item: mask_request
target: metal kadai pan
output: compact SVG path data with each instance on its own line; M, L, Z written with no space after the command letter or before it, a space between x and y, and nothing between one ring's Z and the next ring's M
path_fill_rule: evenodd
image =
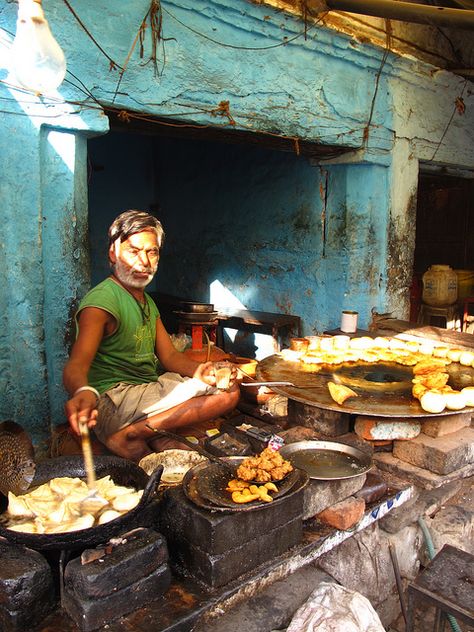
M367 473L373 466L371 456L355 447L340 443L327 441L300 441L283 446L280 451L281 455L286 459L290 460L294 467L305 470L311 479L324 480L339 480L351 478Z
M164 468L160 464L149 477L144 470L129 460L113 456L101 456L96 458L95 464L97 477L100 478L109 474L116 484L144 490L141 500L134 509L107 523L86 529L55 534L34 534L15 531L6 528L1 513L5 511L8 505L8 499L0 494L0 536L20 545L37 550L63 550L82 549L96 546L106 542L112 537L141 525L141 518L145 514L145 510L154 497ZM56 477L75 477L86 479L86 473L82 456L68 456L48 460L37 465L31 488L38 486Z

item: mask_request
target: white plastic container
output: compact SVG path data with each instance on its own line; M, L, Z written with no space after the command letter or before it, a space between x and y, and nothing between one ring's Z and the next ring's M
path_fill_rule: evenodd
M357 329L358 315L358 311L343 310L341 316L341 321L340 330L345 333L356 333Z
M442 306L451 305L456 302L458 294L458 277L455 271L448 265L443 265L437 264L431 266L423 275L423 286L422 299L425 304L433 306Z

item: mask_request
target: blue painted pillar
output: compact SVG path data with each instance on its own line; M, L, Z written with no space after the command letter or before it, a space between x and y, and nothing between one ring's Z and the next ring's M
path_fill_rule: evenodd
M321 286L323 293L320 301L326 309L328 327L339 327L342 309L359 310L359 327L366 328L371 319L370 308L375 307L378 311L384 303L387 269L387 240L389 220L389 198L387 192L389 173L386 166L362 163L361 164L329 165L321 166L321 190L325 199L323 211L324 215L323 240L321 248L321 265L322 269Z
M78 302L88 289L90 276L89 249L87 234L87 179L86 175L87 153L87 141L84 135L43 127L41 135L42 218L41 225L42 258L45 282L44 287L44 334L49 410L52 425L65 421L63 407L65 393L62 387L62 372L74 335L74 315Z

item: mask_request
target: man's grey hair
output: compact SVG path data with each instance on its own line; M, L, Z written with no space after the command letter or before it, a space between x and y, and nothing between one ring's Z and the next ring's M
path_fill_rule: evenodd
M161 248L163 244L165 235L160 221L149 213L136 210L129 210L120 214L111 225L108 232L109 244L109 249L118 239L120 243L127 240L131 235L145 231L154 231L157 238L158 247Z

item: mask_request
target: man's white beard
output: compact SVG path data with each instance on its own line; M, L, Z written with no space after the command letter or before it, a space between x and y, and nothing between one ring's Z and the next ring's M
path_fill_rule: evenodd
M119 259L117 259L113 267L114 273L122 284L129 287L137 289L142 289L148 285L152 280L156 272L157 266L151 266L140 272L144 272L148 273L147 278L136 278L134 275L134 269L125 264Z

